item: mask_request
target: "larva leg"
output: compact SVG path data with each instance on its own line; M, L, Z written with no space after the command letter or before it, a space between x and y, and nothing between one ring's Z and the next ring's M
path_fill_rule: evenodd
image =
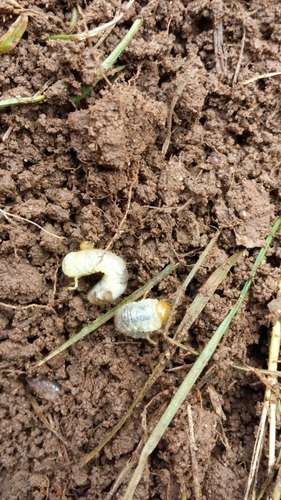
M78 279L76 276L74 279L74 286L70 287L67 287L68 290L74 290L78 288Z
M188 347L174 339L166 335L163 335L163 336L166 340L172 344L177 346L178 347L187 351L191 351L190 350Z
M151 338L151 332L146 332L146 340L150 343L155 346L157 345L157 342L153 341Z

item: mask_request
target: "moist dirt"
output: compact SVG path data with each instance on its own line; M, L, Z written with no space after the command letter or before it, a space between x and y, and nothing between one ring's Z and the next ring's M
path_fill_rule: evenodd
M42 103L4 107L0 116L0 208L23 219L0 216L0 259L1 452L0 487L2 499L122 499L143 444L194 362L196 357L180 349L165 364L164 370L134 410L124 426L93 460L81 468L83 457L101 443L127 411L170 343L157 334L157 345L119 335L112 320L39 368L36 363L109 309L88 304L86 296L96 277L80 278L78 290L68 290L71 281L61 273L61 262L67 252L77 250L81 241L87 240L104 249L114 239L110 249L126 261L129 275L126 296L147 282L171 262L180 262L180 266L148 295L172 302L181 284L218 228L223 231L214 248L189 287L172 321L171 335L207 277L235 251L245 249L242 256L215 293L183 341L200 352L237 299L261 247L280 211L280 174L281 146L280 75L246 81L260 75L281 71L280 35L281 7L279 0L229 0L214 2L208 0L136 1L97 49L88 41L51 40L49 35L77 33L111 21L119 2L99 0L82 4L77 26L70 27L73 2L20 1L20 7L34 10L20 44L0 58L1 100L44 94L46 98ZM166 499L195 498L188 421L188 404L192 410L199 481L204 499L243 499L265 387L256 375L235 369L232 364L266 368L271 324L267 304L274 298L280 271L280 237L278 233L243 305L223 341L149 459L147 468L135 494L135 499ZM76 106L71 99L95 81L100 63L105 60L140 15L144 22L116 64L126 66L122 71L99 82ZM18 17L11 2L1 2L1 37ZM265 443L257 488L263 483L267 472Z

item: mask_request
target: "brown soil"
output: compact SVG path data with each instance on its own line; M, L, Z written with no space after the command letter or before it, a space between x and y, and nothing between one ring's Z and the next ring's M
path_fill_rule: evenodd
M181 267L154 289L150 296L172 301L180 285L217 229L224 230L215 249L193 281L175 317L173 329L207 277L228 256L243 247L247 251L227 277L192 328L186 343L201 351L236 300L255 259L280 210L280 76L263 78L246 85L242 82L265 73L281 71L280 39L281 5L278 0L224 0L223 5L223 48L215 54L213 36L218 27L220 3L207 0L137 1L94 53L87 42L50 41L49 34L70 33L71 2L21 2L21 6L35 9L39 14L29 18L28 28L17 47L0 58L1 99L32 96L48 82L46 102L1 109L0 208L30 220L65 239L57 239L23 220L1 218L1 259L0 263L1 337L1 490L3 499L105 499L144 438L150 432L195 359L180 349L115 438L84 469L77 466L82 457L100 443L126 412L168 345L160 336L156 347L143 340L134 340L117 333L112 320L39 369L34 364L109 308L92 306L85 300L93 278L80 279L78 291L67 291L68 279L61 274L62 257L84 240L94 241L97 247L106 248L117 231L126 210L132 186L132 198L128 216L111 249L126 260L129 274L128 295L155 275L168 263L180 261ZM266 368L270 327L267 304L274 297L280 264L280 235L276 237L247 298L231 327L195 391L188 397L149 460L149 466L134 496L138 499L159 499L194 498L186 405L192 404L200 481L205 499L243 499L264 389L257 377L229 367L232 362ZM81 93L82 86L94 83L98 63L111 53L139 14L143 17L143 26L117 62L127 67L119 74L100 83L75 107L70 98ZM113 19L116 1L96 0L82 6L85 18L76 28L83 32L85 20L89 29ZM53 403L29 394L28 377L58 382L61 390ZM175 95L170 142L166 156L161 151L168 133L167 120ZM211 393L215 389L226 419L218 417ZM126 489L130 476L129 472L112 498L120 498ZM0 35L5 32L17 16L5 14ZM240 59L244 25L246 34L244 52ZM258 479L261 485L266 473L266 464ZM64 437L64 445L50 428ZM141 422L145 413L147 430Z

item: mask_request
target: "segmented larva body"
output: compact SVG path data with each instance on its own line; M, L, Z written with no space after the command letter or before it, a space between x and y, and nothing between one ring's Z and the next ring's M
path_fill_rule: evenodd
M171 305L164 301L159 301L156 299L143 299L143 300L125 305L119 309L115 316L115 326L118 331L128 336L135 338L146 338L148 332L152 332L160 329L166 322L170 312Z
M57 396L61 389L59 385L56 381L50 380L46 377L43 377L38 379L34 378L28 378L27 381L29 385L31 390L34 394L51 402L54 402Z
M87 296L88 300L93 304L99 304L108 302L112 302L120 296L125 290L127 286L128 274L125 262L122 258L109 251L106 252L101 249L88 248L68 253L64 258L62 264L62 269L64 274L75 279L75 284L72 289L77 288L79 278L96 273L103 273L104 275L100 281L91 289ZM81 248L85 247L84 243Z

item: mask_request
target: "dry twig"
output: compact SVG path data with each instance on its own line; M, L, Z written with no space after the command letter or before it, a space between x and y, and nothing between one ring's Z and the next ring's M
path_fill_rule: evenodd
M173 112L178 100L182 93L187 83L187 75L185 72L182 76L181 74L181 80L176 89L175 92L174 96L172 100L170 108L168 112L167 121L167 135L162 147L162 152L164 156L165 156L169 147L171 136L172 118Z
M197 500L201 500L202 498L202 493L200 485L199 476L198 464L196 454L197 449L195 441L194 430L193 420L191 406L192 405L188 404L187 409L188 416L189 432L190 450L192 465L193 477L194 491L195 499Z
M214 50L216 58L216 67L217 73L223 72L224 74L226 71L226 60L227 60L223 44L223 25L222 21L223 13L223 0L217 0L214 2L212 2L213 10L213 21L214 27L213 34L214 46Z

